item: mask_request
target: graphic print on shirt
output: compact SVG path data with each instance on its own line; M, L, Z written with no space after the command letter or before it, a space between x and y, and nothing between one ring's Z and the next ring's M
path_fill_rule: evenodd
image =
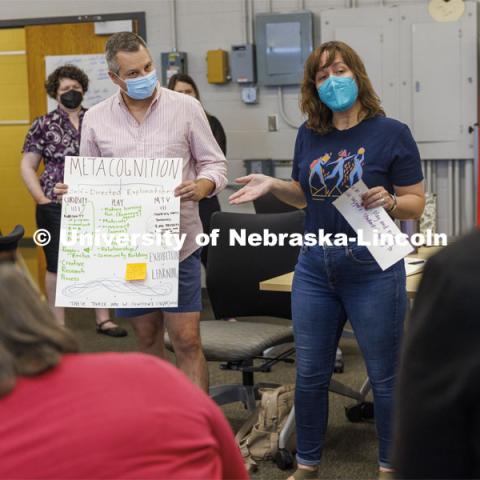
M309 184L312 197L315 200L322 200L326 198L339 196L354 184L362 178L365 159L365 147L360 147L355 154L352 154L345 149L341 150L334 160L332 153L326 153L313 161L310 165Z

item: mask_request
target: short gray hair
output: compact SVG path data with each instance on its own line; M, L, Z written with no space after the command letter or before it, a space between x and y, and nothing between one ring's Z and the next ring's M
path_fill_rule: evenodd
M119 66L116 57L118 52L122 51L129 52L137 52L142 46L148 50L148 48L144 40L137 34L130 32L120 32L112 35L107 41L105 49L105 55L109 70L116 74L119 74Z

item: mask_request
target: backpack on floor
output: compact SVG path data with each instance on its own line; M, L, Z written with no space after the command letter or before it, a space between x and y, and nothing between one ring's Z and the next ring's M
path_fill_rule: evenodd
M293 406L294 398L294 385L285 385L275 388L268 388L260 389L261 398L260 404L238 431L235 438L243 457L248 471L255 471L257 467L257 461L268 460L273 458L278 450L278 442L280 433L287 420L289 414Z

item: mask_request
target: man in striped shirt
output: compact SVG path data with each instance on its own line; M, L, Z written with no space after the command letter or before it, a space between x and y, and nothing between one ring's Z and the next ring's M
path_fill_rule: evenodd
M195 240L196 235L202 232L202 225L198 213L198 200L218 194L226 185L226 160L212 133L204 111L199 102L191 97L160 87L157 79L153 61L146 44L141 37L129 32L121 32L111 36L106 45L106 56L111 80L120 88L118 93L94 106L85 115L81 132L80 155L96 157L170 157L183 158L183 168L182 183L175 189L175 195L181 198L180 221L180 233L188 235L180 253L178 308L156 309L117 309L117 316L129 317L137 337L141 350L164 357L164 327L168 332L176 355L178 367L196 384L208 392L208 372L200 341L199 324L201 307L200 250ZM58 184L56 190L61 194L66 192L66 185Z

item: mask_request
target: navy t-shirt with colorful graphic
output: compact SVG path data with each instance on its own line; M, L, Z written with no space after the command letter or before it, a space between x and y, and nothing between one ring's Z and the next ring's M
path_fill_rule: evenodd
M298 131L295 147L292 176L294 180L299 181L305 194L307 202L305 231L317 234L319 229L323 229L326 233L344 233L355 236L355 232L332 204L334 200L359 180L362 179L369 188L383 186L387 191L394 193L393 185L400 186L410 186L423 180L419 151L407 125L393 119L381 116L377 116L366 120L347 130L333 130L323 136L303 124Z

